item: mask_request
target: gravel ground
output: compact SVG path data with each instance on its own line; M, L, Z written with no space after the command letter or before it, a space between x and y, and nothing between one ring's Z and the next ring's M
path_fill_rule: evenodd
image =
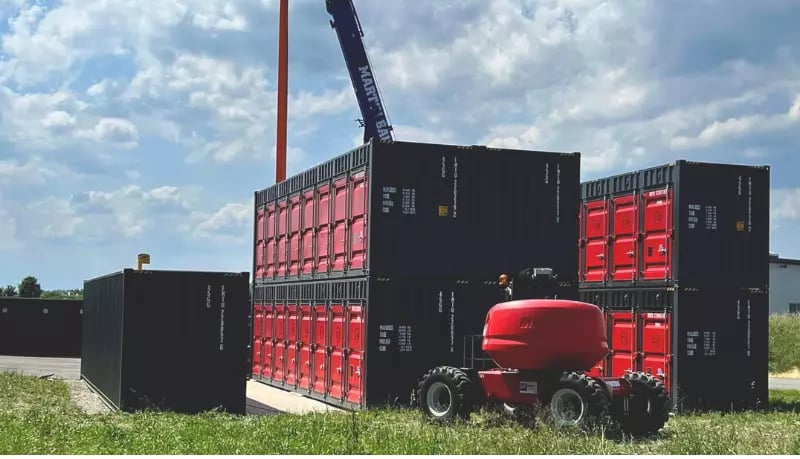
M106 413L111 411L105 404L99 396L93 392L91 390L84 380L66 380L65 383L69 386L72 398L77 405L85 412L89 414L93 414Z

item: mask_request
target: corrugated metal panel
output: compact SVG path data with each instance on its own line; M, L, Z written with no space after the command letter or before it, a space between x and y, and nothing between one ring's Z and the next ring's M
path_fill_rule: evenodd
M51 357L79 357L81 352L82 301L53 299L8 297L0 297L0 355L40 356Z
M770 171L768 166L748 166L680 161L671 164L587 182L581 184L583 203L580 219L582 225L592 224L591 211L598 202L610 205L609 218L603 225L608 228L606 268L609 274L605 279L598 278L596 266L588 259L603 251L587 244L586 229L582 229L580 239L582 267L580 281L588 287L603 285L614 287L626 287L680 284L710 286L732 285L741 288L767 288L769 279L768 264Z
M683 287L677 288L623 289L581 289L581 300L595 304L605 309L612 329L609 354L610 375L617 375L632 365L634 369L662 375L679 410L701 409L728 410L762 409L768 406L768 300L766 291L757 289L711 288L702 289Z
M266 237L255 236L254 272L261 275L255 282L284 282L302 280L320 280L368 275L383 277L397 276L446 277L469 279L495 279L500 271L515 272L532 265L552 267L562 281L577 281L577 260L563 256L566 250L572 250L578 235L573 216L578 213L580 154L524 151L401 142L367 144L276 185L256 193L255 232L259 232L259 221L267 221ZM292 214L278 212L274 230L279 236L273 240L270 236L270 206L282 208L288 197L299 198L299 208L312 207L313 211L298 212L299 228L317 228L313 235L281 236ZM304 242L297 255L292 250L292 240ZM306 262L308 253L313 253L314 263ZM276 269L269 269L274 255ZM291 269L296 260L299 269Z
M81 374L115 406L126 411L153 407L187 413L193 413L217 408L236 413L244 413L246 376L249 372L250 332L249 273L230 273L126 270L118 273L87 281L84 285L85 303L84 325L85 335Z

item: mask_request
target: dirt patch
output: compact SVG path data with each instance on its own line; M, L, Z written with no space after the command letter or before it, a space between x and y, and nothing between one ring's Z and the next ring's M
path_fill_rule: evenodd
M81 410L88 414L92 414L107 413L111 411L98 395L91 390L84 380L66 380L65 382L69 387L72 399Z

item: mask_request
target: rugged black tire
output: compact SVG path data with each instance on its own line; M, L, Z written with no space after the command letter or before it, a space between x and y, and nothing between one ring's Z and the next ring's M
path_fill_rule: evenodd
M567 372L562 375L558 384L553 391L543 401L543 405L547 405L547 411L551 422L557 427L573 427L583 430L592 430L610 425L611 419L611 402L608 393L603 385L595 379L578 372ZM579 419L569 422L561 418L560 409L557 405L556 397L562 390L571 391L580 397L583 413Z
M623 432L637 436L650 435L658 432L668 421L672 405L663 383L655 377L642 372L628 372L622 377L631 383L632 394L629 400L629 411L618 420Z
M475 408L477 400L477 383L464 371L458 368L445 366L432 369L423 376L418 385L416 396L419 407L426 416L435 421L442 422L448 422L458 419L467 420ZM450 400L432 400L440 398L435 396L437 392Z

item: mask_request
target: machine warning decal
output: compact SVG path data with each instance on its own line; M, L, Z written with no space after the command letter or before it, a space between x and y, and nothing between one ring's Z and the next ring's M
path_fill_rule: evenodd
M536 395L538 392L538 383L534 381L520 381L520 394L529 394Z
M439 217L444 217L448 216L448 206L444 206L440 205L439 207L438 205L438 213Z
M608 380L610 381L606 381L606 384L611 387L614 388L618 388L621 386L619 381L613 380Z

